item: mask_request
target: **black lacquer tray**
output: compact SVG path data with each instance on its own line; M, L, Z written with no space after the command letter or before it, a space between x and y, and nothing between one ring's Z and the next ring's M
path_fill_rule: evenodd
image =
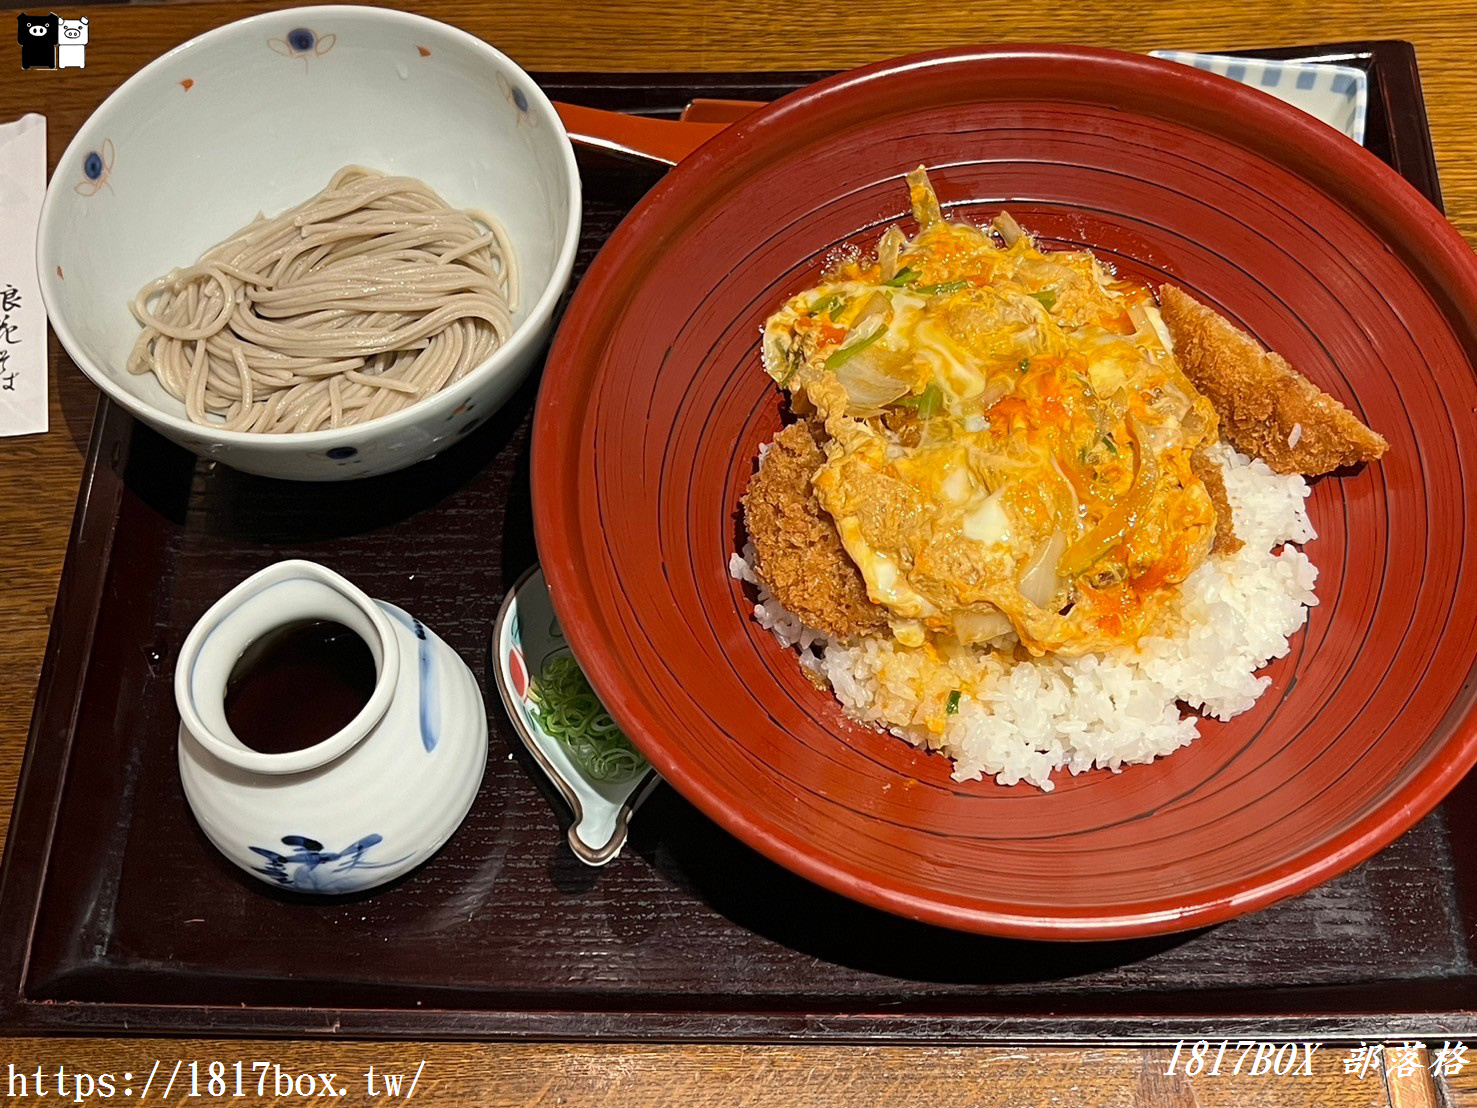
M1155 1039L1248 1032L1325 1037L1477 1035L1477 979L1472 943L1477 926L1477 781L1469 779L1436 813L1365 865L1301 897L1220 927L1164 939L1104 944L1027 944L945 932L873 912L807 884L727 836L665 786L637 813L624 854L601 871L578 864L563 841L569 817L506 721L487 664L487 635L506 589L534 560L528 480L529 425L536 380L450 454L403 473L353 484L299 485L250 477L194 459L103 402L95 426L0 881L0 1023L6 1030L364 1036L953 1041ZM172 661L188 628L224 590L264 565L287 556L317 559L424 619L471 662L483 687L492 727L490 767L471 816L440 856L393 886L363 898L318 902L273 892L217 857L186 811L175 762ZM1372 80L1366 144L1439 205L1440 197L1413 50L1402 42L1372 42L1246 53L1337 61L1365 68ZM773 99L816 74L607 76L555 74L539 78L554 99L651 114L676 114L691 98ZM659 170L595 155L582 159L587 204L578 273Z

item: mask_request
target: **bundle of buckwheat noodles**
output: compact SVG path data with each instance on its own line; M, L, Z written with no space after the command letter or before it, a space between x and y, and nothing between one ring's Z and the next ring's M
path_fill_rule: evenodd
M153 372L195 422L232 430L276 433L310 431L357 424L409 406L462 377L508 339L517 296L516 267L505 233L489 216L452 209L422 181L346 166L316 197L271 219L261 217L198 260L143 287L131 307L144 329L128 360L131 373Z

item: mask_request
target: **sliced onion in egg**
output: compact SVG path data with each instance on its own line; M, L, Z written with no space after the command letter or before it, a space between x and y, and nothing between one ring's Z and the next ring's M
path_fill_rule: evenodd
M883 282L894 280L899 270L898 263L899 251L906 242L906 238L900 228L893 224L883 235L878 245L878 259Z
M1018 586L1020 593L1038 608L1047 609L1063 583L1056 571L1059 560L1067 545L1066 535L1057 528L1020 575Z
M998 610L986 611L970 610L957 613L953 619L956 636L965 645L984 642L1000 637L1013 631L1013 626L1008 618Z
M1007 247L1013 246L1020 238L1025 237L1025 233L1015 219L1006 211L1002 211L992 220L992 225L1000 234Z

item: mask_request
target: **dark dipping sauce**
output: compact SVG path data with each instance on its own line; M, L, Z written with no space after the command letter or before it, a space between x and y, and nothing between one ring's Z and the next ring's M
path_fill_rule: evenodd
M281 625L250 643L234 666L226 686L224 707L227 723L238 739L254 751L271 754L288 753L316 745L346 727L367 703L376 685L377 673L373 655L360 635L336 621L303 620Z

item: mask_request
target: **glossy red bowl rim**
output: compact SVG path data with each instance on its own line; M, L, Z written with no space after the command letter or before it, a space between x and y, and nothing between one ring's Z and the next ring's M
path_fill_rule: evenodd
M721 133L679 164L637 204L597 256L571 302L551 348L535 416L531 470L535 535L555 606L572 648L602 701L667 781L721 827L784 867L830 890L894 914L959 930L1023 939L1119 939L1177 932L1220 923L1307 890L1363 862L1427 815L1477 762L1477 713L1469 710L1440 751L1360 820L1258 875L1205 890L1191 901L1170 895L1128 912L1072 907L1052 916L934 892L921 895L899 882L879 879L776 824L756 818L693 774L659 736L660 728L600 632L604 614L578 572L570 538L581 526L574 493L578 476L555 431L563 411L582 411L578 371L564 371L588 333L602 331L602 318L620 309L600 292L650 235L661 233L664 208L749 156L751 144L813 109L814 98L867 98L871 85L905 72L917 81L946 67L984 62L1025 67L1053 63L1106 65L1123 79L1174 83L1184 99L1233 108L1248 128L1281 133L1296 143L1302 164L1359 182L1365 206L1396 212L1406 236L1404 254L1417 254L1443 279L1439 295L1477 321L1477 255L1429 201L1376 156L1318 120L1255 89L1170 61L1098 48L1048 45L960 47L887 60L833 76L774 102ZM1469 547L1463 552L1464 573L1474 570ZM1468 660L1468 682L1477 670L1476 657Z

